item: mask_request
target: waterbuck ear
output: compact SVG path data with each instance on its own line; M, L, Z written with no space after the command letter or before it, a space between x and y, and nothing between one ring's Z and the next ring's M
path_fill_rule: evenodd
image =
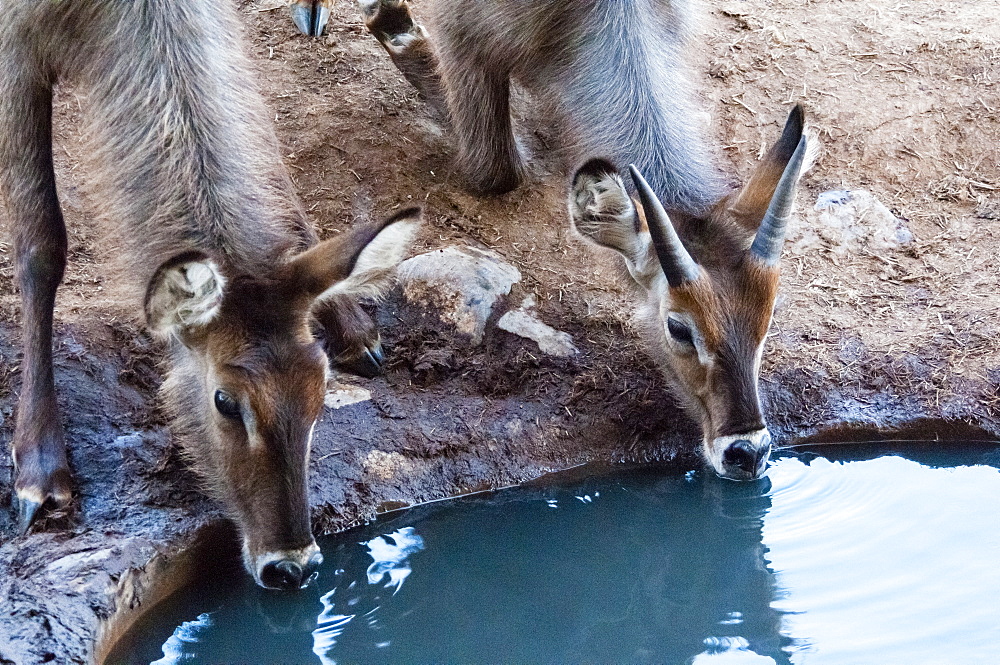
M629 272L638 283L645 284L644 276L653 257L649 234L641 232L642 223L636 208L625 187L621 177L614 165L604 159L591 159L576 171L570 188L568 200L569 215L574 229L587 240L620 253L625 259Z
M186 331L206 325L218 314L225 286L225 280L215 263L199 251L190 251L178 255L164 262L153 275L146 292L144 307L149 328L160 337L180 336Z
M729 210L736 222L751 232L755 232L763 218L774 195L776 187L797 149L805 131L805 118L802 104L797 104L790 112L780 139L772 146L745 185L739 192ZM800 175L809 169L817 157L819 143L813 135L807 143L807 150L798 174Z
M358 226L336 238L322 242L293 258L288 265L288 278L298 292L311 299L314 304L337 294L347 294L359 297L376 297L390 284L393 270L404 258L419 228L423 210L415 207L407 209L377 224Z

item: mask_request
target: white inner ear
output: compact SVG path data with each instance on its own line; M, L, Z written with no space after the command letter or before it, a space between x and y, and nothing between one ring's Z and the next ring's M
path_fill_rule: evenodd
M808 125L804 131L807 141L806 152L804 156L802 166L799 173L800 177L813 168L813 167L822 154L822 145L819 139L819 131L814 127Z
M357 297L378 297L392 282L392 272L406 255L419 229L419 220L401 220L386 227L362 250L349 276L335 284L317 298L317 302L336 294L347 294Z
M175 334L185 329L207 325L218 313L226 281L212 261L196 261L179 265L171 268L161 275L148 307L151 326L156 333L163 335Z
M579 176L569 198L569 213L574 228L587 240L620 252L628 258L634 257L637 237L635 226L636 209L618 174L608 173L600 176L586 175Z
M639 233L635 231L637 211L618 174L611 173L598 176L580 175L569 197L569 213L574 229L588 241L615 250L623 256L629 273L636 282L647 289L651 287L654 276L659 269L652 247L650 235L646 232Z

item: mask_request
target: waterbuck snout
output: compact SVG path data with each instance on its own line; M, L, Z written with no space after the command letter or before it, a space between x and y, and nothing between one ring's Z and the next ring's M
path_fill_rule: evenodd
M311 331L310 314L313 307L338 294L361 295L376 287L407 249L420 214L418 209L407 210L377 226L362 227L299 254L264 275L224 275L217 262L201 252L187 252L164 263L151 280L144 305L150 328L169 342L172 367L164 386L165 403L175 418L175 429L212 495L219 498L242 532L245 565L259 585L271 588L297 588L306 583L322 559L311 532L307 482L307 470L313 427L322 410L329 359Z
M758 380L764 344L772 316L779 280L778 262L799 178L812 159L812 143L803 133L804 113L799 105L792 110L781 137L742 189L724 196L704 216L666 210L637 168L630 166L630 176L643 211L637 210L615 166L601 158L587 162L574 176L569 199L569 213L575 229L593 243L616 250L623 259L630 279L646 297L636 312L646 343L689 414L702 424L704 457L720 476L743 481L759 477L766 467L772 443L761 408Z

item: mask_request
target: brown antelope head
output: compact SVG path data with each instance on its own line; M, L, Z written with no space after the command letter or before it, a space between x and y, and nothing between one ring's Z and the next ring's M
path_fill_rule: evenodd
M161 266L150 283L144 304L151 329L170 343L170 371L163 387L166 406L172 412L185 449L206 482L208 491L219 499L242 532L245 566L260 586L293 590L306 584L322 559L311 532L307 471L313 427L322 410L329 363L321 345L312 335L309 312L316 304L335 294L371 294L381 286L407 249L419 222L420 209L409 209L376 226L356 228L335 239L319 243L264 274L226 275L210 257L196 252L181 253Z
M703 426L703 455L719 475L733 479L754 479L764 472L772 445L761 408L757 384L763 348L772 315L779 279L778 263L799 177L811 159L811 142L803 135L803 110L797 106L790 114L783 133L743 188L724 197L704 216L667 213L640 173L630 166L631 175L645 218L645 226L614 166L605 160L590 160L575 174L568 203L573 226L587 239L620 252L630 277L647 297L638 314L653 355L687 409Z

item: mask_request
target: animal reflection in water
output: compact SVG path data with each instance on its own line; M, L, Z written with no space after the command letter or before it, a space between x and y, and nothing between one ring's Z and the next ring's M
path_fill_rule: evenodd
M161 663L236 661L273 652L287 662L442 662L568 662L695 662L728 652L744 661L787 663L790 640L780 634L781 613L771 608L775 586L761 541L762 518L770 506L766 479L737 486L704 474L658 479L651 473L632 474L626 483L589 480L570 488L519 490L487 498L423 507L347 535L358 540L323 547L326 560L315 588L295 595L275 594L245 585L245 603L230 602L177 628L164 645Z

